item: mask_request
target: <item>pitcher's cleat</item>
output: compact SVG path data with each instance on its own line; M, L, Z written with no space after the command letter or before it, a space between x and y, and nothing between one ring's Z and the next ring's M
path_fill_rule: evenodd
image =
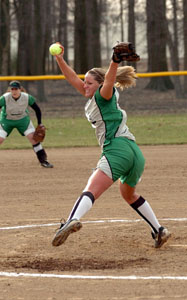
M166 241L167 243L167 241L171 235L171 234L166 228L162 227L161 228L160 226L159 231L158 233L151 232L153 233L151 233L153 238L155 241L155 248L160 248Z
M45 167L46 168L53 168L53 165L46 160L42 162L41 161L41 166Z
M71 233L79 231L82 228L82 224L79 220L75 219L71 219L64 224L62 223L60 227L57 232L52 241L52 245L55 246L59 246L65 242L68 237Z

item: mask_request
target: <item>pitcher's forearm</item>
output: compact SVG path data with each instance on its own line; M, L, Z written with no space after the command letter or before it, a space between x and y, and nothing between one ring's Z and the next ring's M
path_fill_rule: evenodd
M112 60L107 71L105 75L105 81L111 84L112 85L114 85L116 80L116 75L118 67L118 64L113 62Z
M56 56L56 59L59 66L62 72L68 81L71 80L72 76L73 78L78 77L75 71L67 64L63 58L64 57L60 57Z
M102 87L100 91L101 96L107 100L108 100L112 97L113 91L113 87L115 83L116 79L117 70L118 66L118 64L111 61L111 62L107 71L105 75L105 79Z
M56 60L58 64L60 69L66 78L67 81L74 87L83 95L84 95L83 82L78 76L74 70L69 66L63 58L63 57L56 56Z

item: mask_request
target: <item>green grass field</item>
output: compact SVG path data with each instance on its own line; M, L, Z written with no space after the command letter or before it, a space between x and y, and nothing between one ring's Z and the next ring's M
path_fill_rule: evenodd
M177 114L175 115L154 115L132 116L128 116L128 125L131 131L135 135L138 145L148 145L171 144L187 144L187 118L186 114ZM43 123L47 128L46 138L43 144L46 148L53 147L51 148L90 146L97 146L98 144L96 139L94 130L86 119L86 118L58 118L54 119L43 119ZM23 137L15 130L14 130L1 146L0 149L25 149L31 147L27 139Z

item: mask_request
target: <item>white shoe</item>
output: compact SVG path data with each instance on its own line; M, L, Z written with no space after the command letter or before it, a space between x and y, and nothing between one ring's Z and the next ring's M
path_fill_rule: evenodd
M65 242L68 237L71 233L79 231L82 227L82 223L79 220L75 219L71 219L64 224L62 223L59 229L54 237L52 241L52 245L55 246L59 246Z
M42 162L41 161L41 166L45 167L46 168L53 168L53 165L46 160Z
M171 234L166 228L162 227L161 228L160 226L159 231L158 233L153 233L152 231L152 236L155 241L155 248L160 248L166 241L167 243L167 241L171 235Z

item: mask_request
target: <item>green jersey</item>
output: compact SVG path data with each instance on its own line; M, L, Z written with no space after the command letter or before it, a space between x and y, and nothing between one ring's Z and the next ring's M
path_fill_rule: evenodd
M131 140L135 141L135 137L129 130L128 126L126 125L127 119L127 115L125 111L121 109L118 102L119 98L119 94L116 88L114 88L113 97L109 100L104 99L100 94L100 89L98 89L92 98L88 100L85 106L85 113L88 120L92 125L95 129L98 142L101 147L108 145L113 138L118 137L125 137Z

